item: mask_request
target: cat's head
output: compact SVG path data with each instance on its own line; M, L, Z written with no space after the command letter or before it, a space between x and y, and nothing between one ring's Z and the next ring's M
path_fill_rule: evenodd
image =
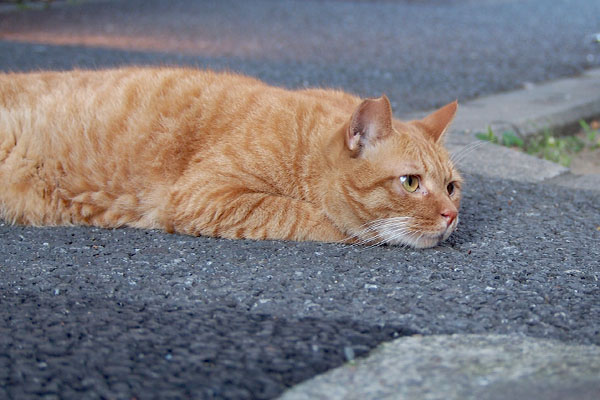
M436 246L448 237L457 228L462 179L441 142L442 137L456 114L457 102L450 103L421 120L406 122L393 119L389 100L384 96L377 99L366 99L357 108L339 133L343 140L335 164L337 171L328 191L326 203L328 211L337 224L352 238L358 242L400 244L421 248Z

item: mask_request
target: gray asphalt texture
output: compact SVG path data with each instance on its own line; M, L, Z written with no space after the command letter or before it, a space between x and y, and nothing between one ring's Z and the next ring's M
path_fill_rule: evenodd
M462 101L478 96L521 87L525 82L538 82L576 74L586 68L600 66L598 47L589 37L599 30L600 2L585 0L554 0L551 5L545 0L451 0L359 1L337 0L293 1L264 0L254 1L157 1L129 0L118 2L98 2L79 7L56 7L44 12L24 12L1 15L0 30L1 70L69 69L73 67L94 68L127 64L160 64L191 65L244 72L272 83L289 87L315 86L336 87L370 97L386 93L391 100L396 113L428 109L445 104L457 98ZM5 37L24 33L36 36L45 44L57 37L74 45L62 46L43 44L21 45ZM98 36L109 38L111 46L83 47L76 43L98 43Z
M2 246L0 313L3 321L0 330L0 397L17 398L56 393L62 398L97 397L164 397L271 398L290 386L367 351L379 342L408 333L522 333L533 337L554 338L569 342L600 344L599 245L600 240L597 193L581 191L557 191L547 185L529 185L471 176L465 195L460 229L444 247L428 250L412 250L394 247L367 248L325 244L218 240L125 229L0 227Z
M597 192L468 175L458 231L441 247L422 251L396 247L355 247L329 244L239 241L192 237L129 229L106 230L86 227L38 228L0 225L0 398L273 398L290 386L362 354L383 341L410 333L517 333L575 343L600 345L600 205ZM578 72L589 65L588 51L598 63L599 52L584 37L595 30L600 3L584 1L530 1L489 0L440 2L265 1L261 2L144 2L94 3L39 12L0 14L0 70L109 66L136 63L174 63L236 69L290 87L309 85L335 86L370 95L389 93L399 113L519 86L524 81L538 81ZM166 40L175 49L185 33L189 39L202 38L208 49L191 46L170 52L22 43L2 39L4 34L19 31L90 33L101 30L155 38L156 46Z

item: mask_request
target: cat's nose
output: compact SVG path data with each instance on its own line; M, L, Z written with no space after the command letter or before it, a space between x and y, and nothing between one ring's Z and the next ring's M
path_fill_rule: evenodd
M457 211L449 209L442 211L441 216L446 220L447 226L450 226L457 216Z

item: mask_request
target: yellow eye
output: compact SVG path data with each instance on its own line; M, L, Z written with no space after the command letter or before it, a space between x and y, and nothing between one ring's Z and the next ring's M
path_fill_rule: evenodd
M417 176L413 175L405 175L400 177L400 183L401 181L403 187L407 192L412 193L416 191L419 187L419 179Z

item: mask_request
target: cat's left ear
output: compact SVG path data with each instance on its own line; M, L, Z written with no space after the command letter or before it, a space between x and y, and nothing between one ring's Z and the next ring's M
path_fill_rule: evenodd
M346 132L345 142L347 147L352 153L352 157L358 157L363 149L390 135L393 131L392 126L392 112L389 100L384 94L382 97L374 99L366 99L357 107L352 116Z
M458 107L458 102L454 101L444 106L430 114L421 120L415 122L421 128L427 136L435 142L439 142L442 137L452 122L456 114Z

